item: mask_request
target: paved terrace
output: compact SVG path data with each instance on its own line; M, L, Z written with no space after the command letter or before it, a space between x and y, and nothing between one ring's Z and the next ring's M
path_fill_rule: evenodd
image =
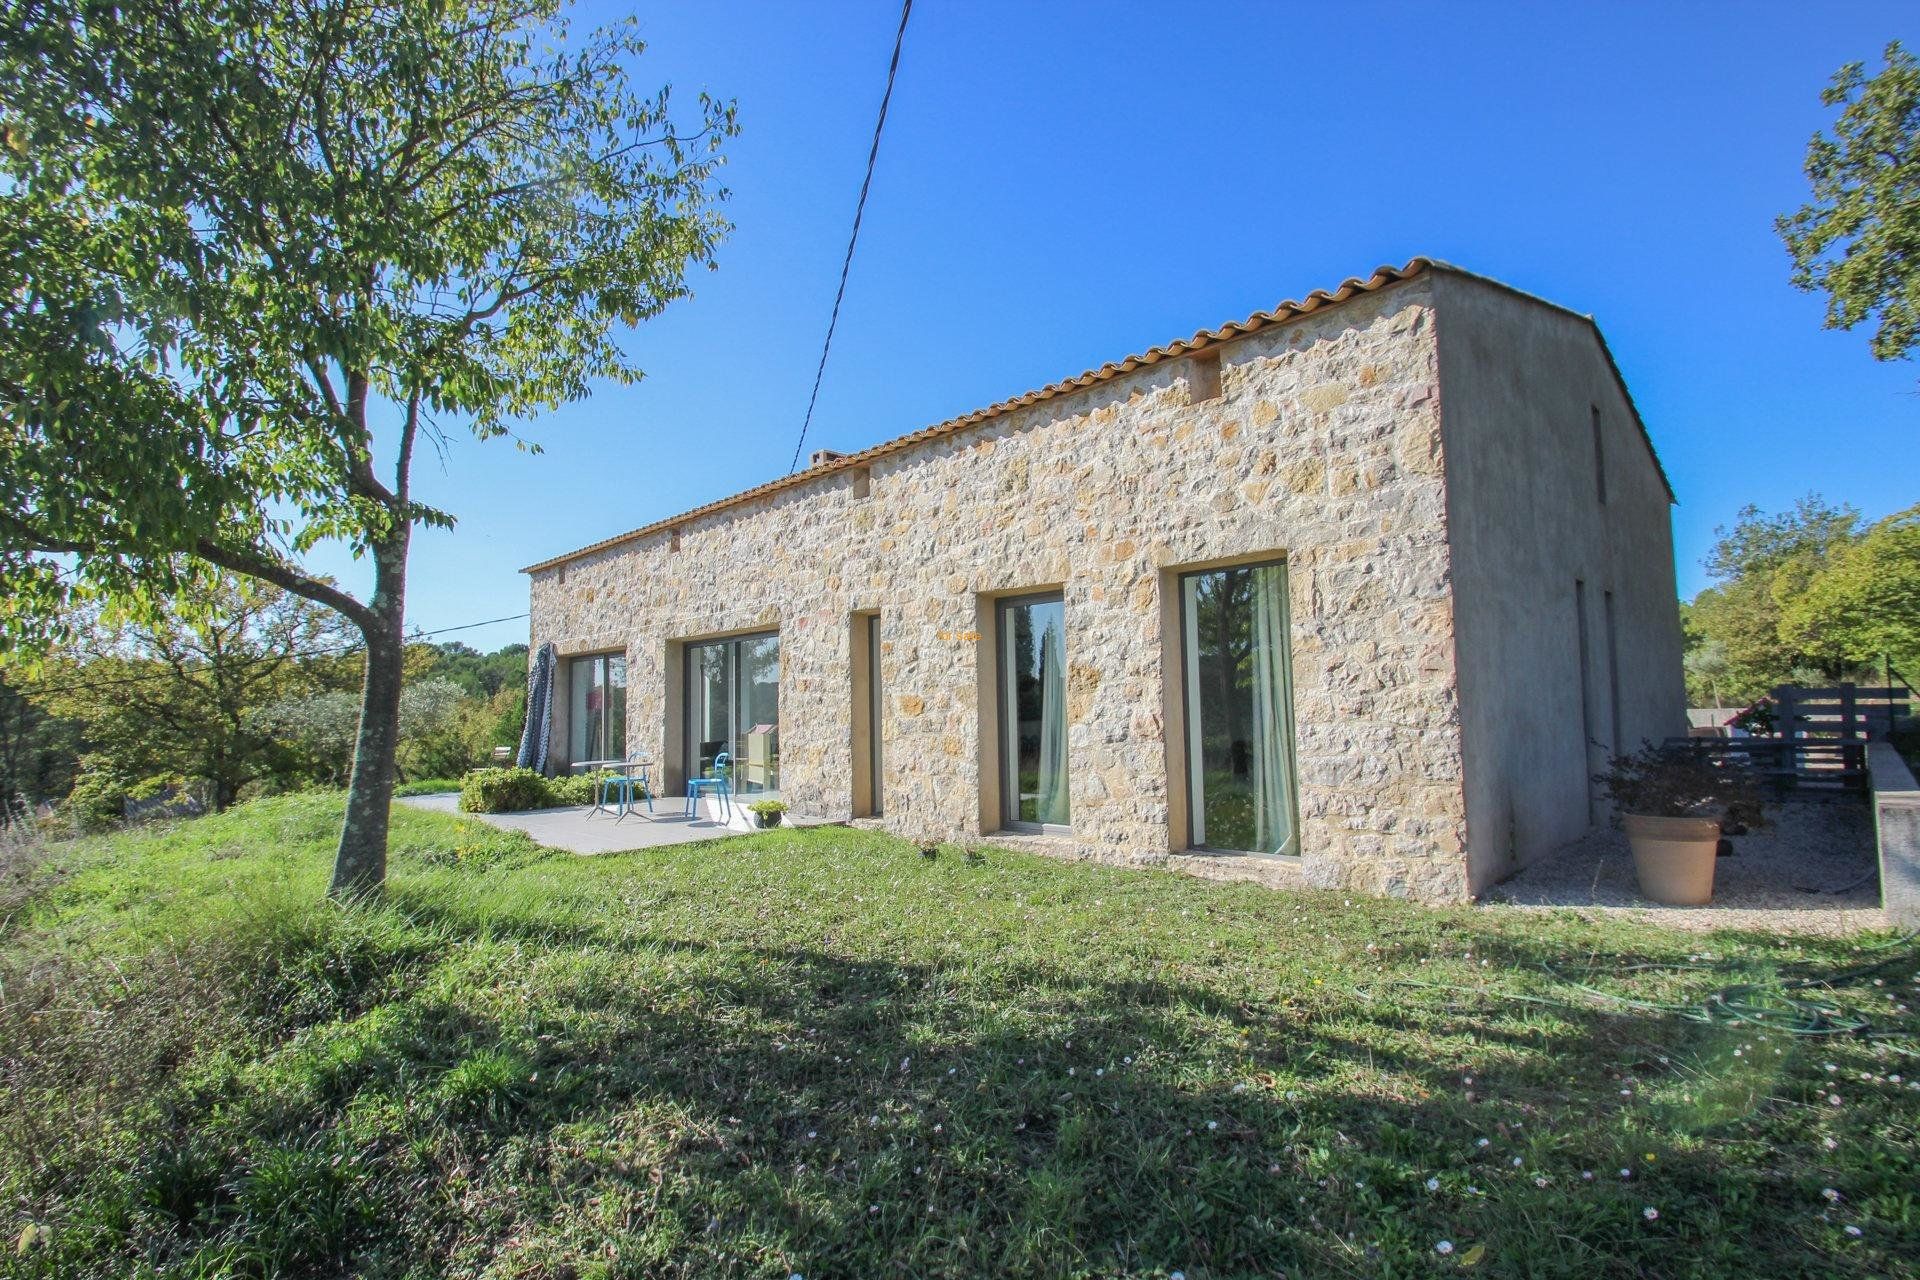
M697 842L746 833L754 829L744 804L735 803L733 823L722 822L715 801L703 799L694 817L686 817L684 798L658 799L651 815L643 804L623 816L584 805L496 814L459 814L456 793L401 797L399 803L485 822L500 828L523 831L541 845L581 854L610 853ZM784 818L787 826L821 825L818 819L797 819L790 813Z

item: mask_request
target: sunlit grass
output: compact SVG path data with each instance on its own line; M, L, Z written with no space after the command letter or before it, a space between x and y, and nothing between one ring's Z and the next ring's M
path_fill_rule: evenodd
M306 796L57 850L41 894L0 933L6 1089L0 1147L9 1239L0 1274L689 1276L1366 1275L1917 1275L1914 1041L1915 955L1886 941L1695 937L1534 913L1446 910L1055 862L991 849L975 860L862 832L819 828L596 859L546 854L519 835L417 809L396 811L392 890L380 908L344 911L321 902L339 800ZM1822 1039L1688 1018L1720 986L1861 970L1820 994L1900 1037Z

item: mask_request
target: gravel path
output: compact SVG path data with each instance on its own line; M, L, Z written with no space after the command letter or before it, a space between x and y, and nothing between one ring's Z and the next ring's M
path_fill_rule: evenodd
M1879 890L1871 813L1863 802L1849 796L1779 802L1768 807L1769 827L1733 839L1734 855L1717 860L1713 905L1699 908L1667 907L1649 902L1637 892L1626 834L1609 826L1533 864L1488 892L1486 902L1532 909L1560 907L1630 915L1670 927L1689 930L1734 929L1774 932L1842 934L1886 925L1879 907Z

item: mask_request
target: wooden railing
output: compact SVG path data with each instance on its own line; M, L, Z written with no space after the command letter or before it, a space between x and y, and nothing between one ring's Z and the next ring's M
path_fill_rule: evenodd
M1669 738L1669 746L1689 749L1698 755L1747 766L1779 795L1796 789L1865 791L1867 782L1866 742L1776 737L1714 738Z
M1902 686L1875 687L1843 683L1832 687L1780 686L1770 696L1776 717L1772 734L1744 737L1693 737L1669 740L1672 745L1683 745L1700 754L1750 766L1780 792L1802 787L1812 790L1867 790L1868 782L1866 743L1885 736L1896 720L1910 713L1912 691Z
M1879 687L1844 683L1829 687L1781 686L1772 693L1778 716L1775 732L1781 736L1822 740L1863 742L1885 736L1896 719L1909 715L1911 691L1901 686Z

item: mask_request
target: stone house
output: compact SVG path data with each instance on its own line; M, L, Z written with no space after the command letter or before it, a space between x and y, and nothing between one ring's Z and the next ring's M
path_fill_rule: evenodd
M553 741L561 760L650 757L669 797L726 753L736 793L779 795L797 814L871 822L912 838L979 838L1071 856L1445 901L1466 898L1606 819L1589 778L1611 751L1686 731L1668 485L1620 373L1592 319L1437 261L1417 259L847 456L821 451L805 471L531 566L531 638L560 654Z

